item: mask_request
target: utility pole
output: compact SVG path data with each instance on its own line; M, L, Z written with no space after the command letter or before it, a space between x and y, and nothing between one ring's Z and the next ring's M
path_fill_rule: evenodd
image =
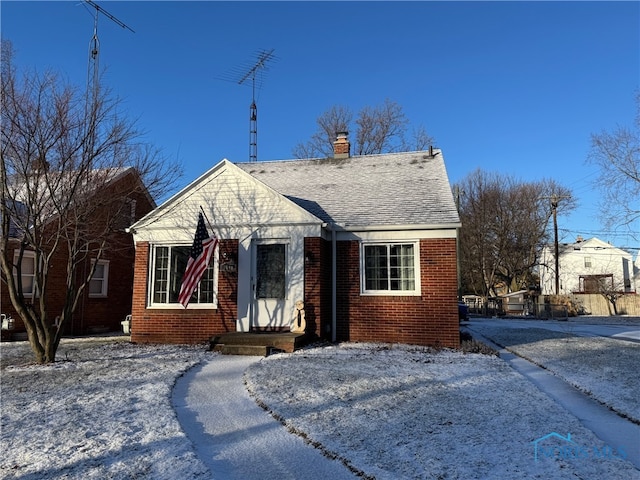
M568 199L572 197L568 196L562 196L555 194L550 197L552 210L554 229L554 245L555 267L555 292L558 296L560 292L560 280L559 257L559 244L558 235L557 212L558 204L561 199Z
M460 228L457 228L456 233L456 258L457 278L458 300L462 300L461 268L460 267ZM456 185L454 191L455 202L457 211L459 217L460 207L460 196L461 194L459 186Z
M553 195L551 201L552 212L553 216L554 232L554 245L555 267L555 291L556 295L559 295L559 250L558 233L557 218L558 196Z

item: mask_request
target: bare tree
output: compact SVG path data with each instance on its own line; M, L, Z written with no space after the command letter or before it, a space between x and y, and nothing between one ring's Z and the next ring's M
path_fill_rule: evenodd
M376 107L365 106L354 121L352 111L346 106L334 106L324 113L317 119L318 129L306 143L301 143L295 146L292 153L295 158L310 158L329 157L333 155L333 143L336 139L336 133L346 131L354 131L354 145L353 152L357 155L365 155L414 150L422 150L433 144L433 138L427 134L425 128L421 125L412 130L411 135L407 139L407 131L409 123L400 105L387 99L380 105Z
M423 125L419 125L419 126L412 128L411 134L408 140L405 135L403 135L401 151L417 151L428 150L429 147L435 145L435 138L429 135Z
M132 122L118 114L119 101L102 90L90 96L62 83L56 74L29 72L19 77L13 65L10 42L3 41L1 92L2 111L1 124L0 217L1 221L0 256L1 273L13 306L24 323L30 344L39 363L53 363L65 324L70 319L100 260L110 248L116 249L131 239L122 230L129 225L132 201L166 191L179 175L179 167L166 161L157 150L145 144ZM50 311L51 266L61 258L66 265L62 311ZM32 296L25 295L21 265L26 252L35 255ZM89 258L97 260L86 274L79 268Z
M637 111L633 127L618 126L610 132L603 131L598 134L591 134L591 150L588 158L588 162L599 167L600 173L596 181L597 185L603 193L601 204L603 222L609 228L619 226L627 226L637 239L637 229L633 229L634 222L640 219L640 93L636 93L636 100Z
M336 139L337 132L348 131L353 118L353 114L348 107L336 105L332 107L320 116L316 121L319 129L314 133L309 141L303 144L299 144L294 147L293 154L295 158L304 158L327 157L332 156L333 152L333 143Z
M561 212L567 212L574 207L569 191L551 180L532 182L522 182L508 176L475 170L453 188L457 195L462 226L460 234L460 261L463 290L486 298L497 295L497 285L503 285L510 291L529 287L533 279L533 269L537 265L542 247L549 238L549 221L553 212L549 199L554 195L561 195L568 200L561 205Z

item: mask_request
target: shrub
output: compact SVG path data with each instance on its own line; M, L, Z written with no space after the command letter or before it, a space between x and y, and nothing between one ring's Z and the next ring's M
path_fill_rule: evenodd
M499 356L499 352L495 350L487 345L473 338L469 333L465 332L460 332L460 350L464 353L477 353L487 355L492 355Z

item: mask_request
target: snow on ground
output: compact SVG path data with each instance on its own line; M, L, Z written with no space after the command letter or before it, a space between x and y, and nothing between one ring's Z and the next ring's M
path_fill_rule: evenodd
M636 423L640 424L640 376L638 368L640 367L640 344L631 342L599 337L598 338L573 336L571 324L564 324L564 333L541 328L515 328L487 326L477 322L472 322L469 329L490 339L497 344L518 355L552 372L567 382L618 412L630 418Z
M290 354L278 354L260 360L247 370L244 378L252 395L290 428L370 477L378 479L464 479L575 478L640 479L640 471L624 460L624 446L605 445L574 418L495 356L375 344L345 344L310 348ZM78 340L63 339L55 366L25 365L29 346L24 342L0 344L1 388L0 477L10 479L216 479L225 478L208 470L196 455L196 449L180 426L171 403L171 391L176 379L192 366L204 361L216 361L218 355L204 351L203 347L135 345L113 338ZM558 438L571 433L571 442Z
M419 478L430 479L602 478L613 479L640 478L640 472L627 462L615 457L625 455L624 449L601 459L594 452L603 452L607 447L572 416L495 356L444 351L432 353L424 349L396 346L364 344L345 344L268 357L250 368L245 375L248 389L291 429L302 432L312 441L321 443L327 451L347 459L350 464L377 479ZM568 432L579 447L572 455L564 441L552 438L540 442L537 462L534 441L554 432L566 436Z
M3 367L1 374L0 477L4 479L38 480L47 479L185 479L210 478L209 472L196 456L192 444L182 430L171 405L170 394L176 378L206 357L203 347L153 346L137 346L123 341L119 338L63 340L57 356L58 362L50 366L24 364L33 359L26 342L2 343L0 349Z

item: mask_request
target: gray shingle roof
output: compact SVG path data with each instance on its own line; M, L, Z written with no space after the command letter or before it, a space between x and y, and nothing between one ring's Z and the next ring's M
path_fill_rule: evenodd
M441 150L434 150L434 155L431 159L427 152L411 152L353 157L342 159L321 159L270 161L235 164L239 167L325 222L333 222L346 227L363 227L389 225L438 225L457 224L459 220Z

